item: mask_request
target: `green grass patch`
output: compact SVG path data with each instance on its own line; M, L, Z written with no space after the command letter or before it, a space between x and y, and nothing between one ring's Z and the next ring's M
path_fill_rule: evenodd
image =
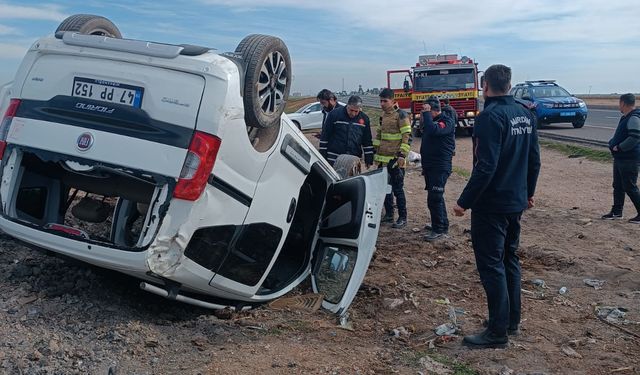
M466 179L468 179L471 175L471 171L468 170L460 167L455 166L453 166L452 172Z
M612 162L612 157L609 151L584 146L552 141L546 140L540 140L540 145L545 148L557 151L569 157L583 157L590 160L601 162Z

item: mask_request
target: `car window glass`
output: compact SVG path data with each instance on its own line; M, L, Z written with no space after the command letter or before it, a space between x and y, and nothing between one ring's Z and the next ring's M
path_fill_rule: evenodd
M262 277L269 265L276 251L282 235L282 229L267 223L255 223L244 226L235 245L231 247L228 255L218 273L223 276L246 285L255 285Z
M312 112L322 111L321 110L321 105L319 104L315 104L310 107L309 106L309 111Z
M322 260L318 271L316 274L316 283L318 290L325 296L325 300L335 304L339 303L343 296L351 278L357 259L357 249L355 248L334 245L330 245L323 248Z
M232 238L238 227L235 225L225 225L216 227L200 228L194 233L185 251L184 255L200 265L216 273L227 255Z
M561 87L557 86L548 86L546 87L534 87L533 90L536 97L564 97L571 96L566 90Z
M520 88L516 88L513 94L515 98L521 98L522 94L522 89Z

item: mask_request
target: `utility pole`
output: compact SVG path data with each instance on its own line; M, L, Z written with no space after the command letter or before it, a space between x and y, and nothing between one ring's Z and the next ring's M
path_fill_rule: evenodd
M341 90L343 93L344 89L344 78L342 78L342 88Z

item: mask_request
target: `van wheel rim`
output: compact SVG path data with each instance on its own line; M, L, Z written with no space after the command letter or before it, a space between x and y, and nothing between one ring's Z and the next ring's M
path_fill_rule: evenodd
M260 107L263 112L268 115L275 113L284 100L286 86L287 84L287 69L286 62L283 56L280 52L273 52L267 56L262 66L257 86Z

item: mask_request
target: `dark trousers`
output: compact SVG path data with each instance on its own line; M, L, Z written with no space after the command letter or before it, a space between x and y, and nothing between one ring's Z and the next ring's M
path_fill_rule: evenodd
M427 206L430 213L432 230L437 233L448 233L449 224L444 197L445 187L447 180L450 175L450 171L443 169L425 169L423 172L427 193Z
M625 193L629 196L639 215L640 213L640 191L637 186L638 170L639 161L635 160L620 160L614 159L613 166L613 196L614 202L612 208L612 212L616 214L622 214L625 198Z
M515 328L520 323L521 313L521 273L519 259L517 252L519 242L521 213L511 214L497 214L477 213L472 210L471 217L471 234L477 268L486 294L489 314L488 325L489 330L496 334L501 335L505 334L508 327Z
M396 204L398 209L399 217L406 219L407 217L406 200L404 190L404 174L405 172L403 168L396 167L392 168L388 168L389 176L389 182L392 188L392 192L386 195L384 203L385 211L385 215L393 215L394 208L393 195L396 199Z

